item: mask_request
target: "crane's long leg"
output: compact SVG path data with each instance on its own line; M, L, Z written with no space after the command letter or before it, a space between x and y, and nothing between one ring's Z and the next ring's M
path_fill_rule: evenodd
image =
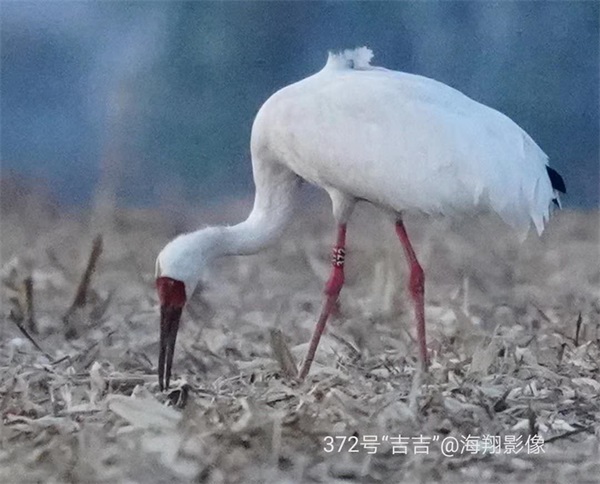
M332 260L332 271L329 279L325 287L325 300L323 308L314 330L306 357L299 373L299 378L304 379L308 373L312 363L321 337L328 319L334 309L340 292L344 282L344 269L346 228L346 224L339 224L336 244L333 249Z
M417 337L419 348L421 361L423 368L427 368L428 364L424 310L424 272L417 258L408 236L402 219L398 219L396 223L396 232L402 244L407 259L409 264L410 271L409 290L414 304L417 326Z

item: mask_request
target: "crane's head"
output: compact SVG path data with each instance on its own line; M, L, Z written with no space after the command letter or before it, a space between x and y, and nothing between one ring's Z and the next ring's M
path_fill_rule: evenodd
M156 285L160 306L160 345L158 365L159 383L161 390L169 387L175 345L182 312L187 300L197 287L200 280L200 267L190 236L186 234L178 237L165 246L158 256L156 262Z

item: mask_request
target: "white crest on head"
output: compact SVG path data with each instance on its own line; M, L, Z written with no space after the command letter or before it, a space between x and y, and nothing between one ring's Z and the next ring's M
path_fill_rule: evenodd
M347 49L341 52L337 53L330 51L326 67L328 68L362 70L369 70L373 68L370 63L370 62L374 55L371 49L365 46L353 49Z

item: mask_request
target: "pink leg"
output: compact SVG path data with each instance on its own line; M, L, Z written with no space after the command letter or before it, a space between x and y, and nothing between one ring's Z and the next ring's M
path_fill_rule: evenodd
M425 370L428 365L428 357L427 353L424 308L424 272L418 261L410 241L402 220L400 218L396 223L396 232L403 246L404 251L410 267L410 276L409 289L415 308L415 312L417 323L417 336L419 347L421 362Z
M310 343L308 351L299 374L299 379L304 379L308 374L328 318L335 308L338 297L344 282L344 272L343 270L345 255L346 224L340 224L338 227L337 244L333 249L332 264L332 271L329 279L325 287L325 303L313 333Z

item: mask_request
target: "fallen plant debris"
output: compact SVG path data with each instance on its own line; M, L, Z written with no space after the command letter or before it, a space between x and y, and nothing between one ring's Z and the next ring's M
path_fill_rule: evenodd
M153 286L154 256L172 234L157 212L121 211L115 231L96 238L76 295L65 317L64 309L73 296L66 260L88 250L79 243L88 233L87 217L68 215L52 220L14 211L2 216L2 304L4 320L0 350L0 482L405 482L595 482L600 474L600 319L597 214L560 213L540 240L532 237L521 246L495 221L483 217L463 225L416 217L410 221L424 264L439 269L428 274L426 308L432 365L426 375L418 370L410 306L405 299L402 254L393 237L371 238L389 228L366 211L354 229L347 261L347 285L342 293L339 312L324 336L312 369L305 382L296 382L297 362L304 355L321 299L321 261L326 264L331 236L328 216L315 212L300 216L290 234L276 247L260 255L223 261L197 300L210 302L212 310L194 302L184 315L171 388L160 393L156 373L158 346L158 308ZM11 303L23 274L30 274L38 335L30 331L27 313L33 317L33 305ZM64 318L77 324L69 338L65 338ZM456 441L461 448L451 455L441 446ZM541 437L544 451L533 452ZM95 297L90 297L92 272ZM502 446L493 454L496 439Z
M293 356L288 346L285 341L283 333L278 329L270 329L271 343L271 348L272 346L274 356L286 377L293 379L297 378L298 374L298 369Z

